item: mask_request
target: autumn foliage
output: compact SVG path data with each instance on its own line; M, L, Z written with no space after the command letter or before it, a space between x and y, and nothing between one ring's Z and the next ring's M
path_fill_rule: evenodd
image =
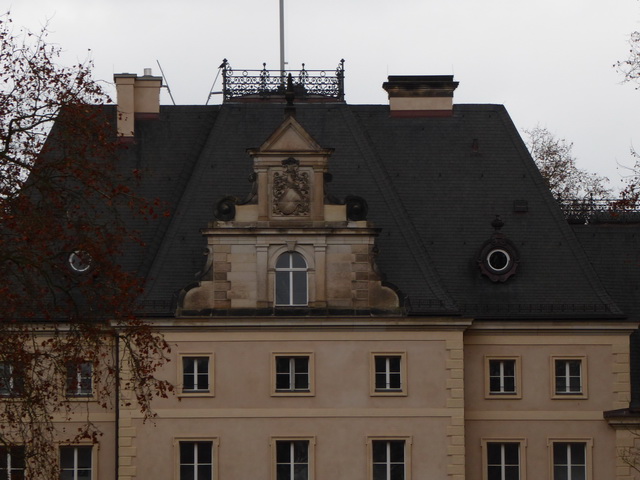
M133 215L146 215L152 206L134 194L136 172L120 171L117 161L119 142L102 106L110 101L99 84L90 77L90 61L67 68L57 65L58 49L46 43L46 30L37 34L14 30L9 15L0 16L0 299L0 448L14 447L24 458L28 478L57 478L57 441L95 440L100 434L100 426L92 423L90 412L97 410L113 412L118 402L125 401L122 392L132 392L132 402L137 402L145 415L152 415L150 402L155 395L165 395L170 386L153 375L164 361L168 348L163 339L135 316L135 303L141 292L140 280L119 266L118 259L126 243L138 241L125 220ZM91 365L90 394L82 401L70 397L76 372L83 365ZM72 428L64 424L73 420Z

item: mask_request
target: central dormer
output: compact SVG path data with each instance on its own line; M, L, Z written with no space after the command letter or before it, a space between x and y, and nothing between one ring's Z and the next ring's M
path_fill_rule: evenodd
M326 185L330 180L329 161L334 149L321 147L296 119L291 108L285 119L260 147L247 150L253 162L252 190L244 199L230 195L218 201L214 209L214 218L202 232L207 242L207 260L195 283L184 288L180 296L177 315L181 317L231 315L343 315L400 314L400 301L395 289L383 284L375 263L377 252L375 240L380 231L367 221L367 205L364 199L353 195L339 200L326 193Z

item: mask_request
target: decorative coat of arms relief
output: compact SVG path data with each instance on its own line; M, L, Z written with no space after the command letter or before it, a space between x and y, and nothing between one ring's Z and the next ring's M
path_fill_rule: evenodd
M273 178L273 204L272 213L276 215L293 216L308 216L310 211L310 200L309 173L299 171L299 161L290 157L282 162L283 168L283 172L275 172Z

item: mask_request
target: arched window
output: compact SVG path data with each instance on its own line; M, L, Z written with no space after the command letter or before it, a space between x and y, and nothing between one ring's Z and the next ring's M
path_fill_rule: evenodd
M276 265L275 305L280 306L306 306L308 302L307 264L302 255L296 252L286 252L279 256Z

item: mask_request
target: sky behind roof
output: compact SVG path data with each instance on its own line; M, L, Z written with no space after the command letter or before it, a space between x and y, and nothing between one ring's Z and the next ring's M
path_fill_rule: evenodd
M539 125L574 144L573 151L580 167L609 177L615 188L625 171L616 164L633 164L628 151L633 144L640 151L640 91L622 81L622 76L613 66L616 61L627 58L629 33L640 28L640 0L445 0L285 0L285 54L289 69L299 69L303 61L308 69L325 69L332 72L344 57L346 101L357 104L387 104L386 92L380 87L389 75L422 75L453 74L459 83L453 103L504 103L520 133ZM95 77L112 83L114 73L141 73L150 66L159 75L158 60L177 104L205 104L223 57L235 70L268 68L279 69L279 0L27 0L2 0L5 10L10 10L15 25L35 31L48 24L49 40L63 48L62 64L70 64L92 57ZM160 101L172 103L164 89ZM209 103L222 102L218 94Z

